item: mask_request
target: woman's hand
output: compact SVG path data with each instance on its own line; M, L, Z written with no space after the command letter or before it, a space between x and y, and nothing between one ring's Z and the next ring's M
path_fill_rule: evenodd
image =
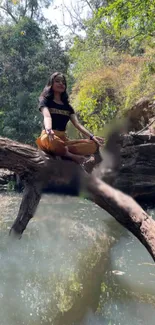
M55 140L54 139L54 131L51 129L46 129L46 133L48 134L50 142L51 141Z
M105 141L104 138L97 136L93 136L92 140L100 146L103 146Z

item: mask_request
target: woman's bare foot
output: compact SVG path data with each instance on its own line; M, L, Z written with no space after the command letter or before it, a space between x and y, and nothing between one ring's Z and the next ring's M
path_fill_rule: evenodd
M78 155L73 154L68 151L67 151L65 156L71 158L71 159L79 164L82 164L87 160L84 156Z
M80 164L82 164L86 162L86 158L84 156L76 155L75 154L74 158L72 158L74 161Z
M73 160L80 164L90 163L94 163L95 161L95 160L94 156L84 157L86 156L76 155L72 155L75 157L72 157Z

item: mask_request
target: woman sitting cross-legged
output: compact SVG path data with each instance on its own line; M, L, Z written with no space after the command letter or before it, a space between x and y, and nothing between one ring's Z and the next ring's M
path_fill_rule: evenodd
M44 119L44 126L45 128L42 132L40 136L36 141L37 144L40 149L47 152L51 152L57 155L66 157L70 158L78 163L83 163L85 159L84 156L92 155L97 151L98 147L104 143L103 138L95 136L85 129L79 122L76 115L74 110L69 103L68 96L66 90L67 87L66 80L63 74L56 72L50 78L41 95L39 99L39 108L43 115ZM66 127L69 119L77 129L84 135L88 137L88 139L72 140L68 140L66 133Z

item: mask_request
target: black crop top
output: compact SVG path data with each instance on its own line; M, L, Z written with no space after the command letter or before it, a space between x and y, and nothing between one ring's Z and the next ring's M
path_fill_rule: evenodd
M47 98L45 98L39 101L39 109L40 111L42 107L47 107L49 110L52 120L52 129L55 130L61 131L65 131L66 129L67 124L70 119L70 115L75 113L75 112L71 105L67 104L59 104L55 102L49 97Z

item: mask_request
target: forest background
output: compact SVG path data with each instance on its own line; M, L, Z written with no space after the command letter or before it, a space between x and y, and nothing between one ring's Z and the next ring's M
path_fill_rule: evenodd
M38 97L52 72L61 71L67 75L68 87L71 103L75 109L81 122L92 132L96 134L104 134L105 127L114 119L120 119L127 115L133 108L136 102L142 98L149 96L154 100L155 92L154 88L155 80L155 6L154 1L140 0L78 0L71 2L67 5L63 1L56 11L61 13L63 29L55 23L54 15L46 15L57 3L50 0L0 0L0 124L1 136L8 137L22 142L34 144L35 138L39 135L41 130L42 118L38 110ZM143 114L138 117L141 128L145 125ZM71 136L76 136L70 126L69 131Z

